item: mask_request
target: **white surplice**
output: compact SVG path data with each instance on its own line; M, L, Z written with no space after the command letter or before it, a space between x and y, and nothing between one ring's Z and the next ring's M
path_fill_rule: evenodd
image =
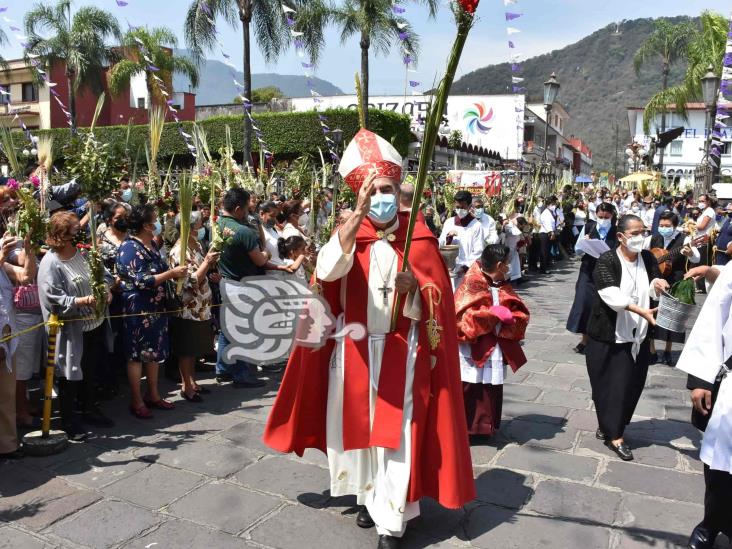
M421 317L420 293L416 292L405 300L403 313L413 321L408 336L405 391L400 446L396 450L378 447L343 451L343 399L345 346L342 338L337 341L330 365L327 411L327 450L331 482L331 496L357 495L358 504L366 506L380 534L402 537L407 521L419 515L419 502L406 503L410 478L412 454L411 430L413 402L412 390L418 342L418 322ZM368 285L367 326L369 349L369 369L371 381L370 401L371 419L373 423L376 399L386 334L390 331L391 317L395 294L395 281L399 266L398 258L387 238L372 243ZM317 266L317 277L326 282L344 278L352 268L354 259L353 250L347 253L342 249L337 232L319 252ZM347 307L347 299L363 299L364 296L349 295L345 278L341 284L341 305ZM382 290L383 286L391 289L384 305ZM384 231L386 236L398 228L398 222Z
M461 372L461 381L468 383L480 384L503 385L506 374L506 365L500 345L497 343L491 355L482 368L476 367L475 362L472 357L471 343L463 342L459 344L459 349ZM500 304L499 289L496 287L490 287L494 306ZM494 330L496 335L500 332L502 325L499 321Z
M508 275L508 279L512 281L522 277L521 262L517 247L519 242L524 238L523 232L518 227L512 223L508 223L504 228L504 244L510 249L510 269Z
M712 384L732 353L732 262L723 267L705 302L686 343L677 364L677 368ZM711 468L732 474L732 374L728 374L722 381L714 408L704 435L700 456L701 460Z
M478 219L474 219L465 227L455 223L455 218L450 216L445 222L439 240L440 247L446 245L449 233L454 232L457 234L453 237L452 244L458 245L459 251L456 263L456 268L464 267L469 269L476 260L480 259L485 246L486 236L482 223ZM453 291L456 291L465 276L461 275L451 279L453 286Z

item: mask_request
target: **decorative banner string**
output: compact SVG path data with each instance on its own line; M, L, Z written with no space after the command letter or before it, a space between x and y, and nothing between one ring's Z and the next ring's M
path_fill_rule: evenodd
M721 163L721 158L724 145L722 129L730 126L724 121L732 115L732 17L731 15L726 44L725 55L723 59L723 66L720 83L720 88L718 94L717 109L715 115L711 138L710 161L714 167L719 167Z
M330 137L331 129L327 117L319 112L320 103L322 103L321 94L315 90L314 81L314 76L315 64L311 58L307 57L305 45L302 38L304 32L296 31L295 28L297 23L295 16L297 12L292 8L283 3L281 6L292 37L294 41L296 53L301 60L301 65L304 70L309 91L314 103L314 109L317 114L323 135L327 145L331 159L337 163L341 160L336 151L336 144Z
M31 145L31 146L35 148L37 139L31 132L20 116L17 111L13 117L13 121L17 121ZM7 33L13 36L19 40L26 40L27 38L21 35L13 35L12 32L21 32L20 28L13 24L17 22L3 14L3 19L12 33ZM8 87L0 86L0 95L7 98L4 102L7 106L8 114L11 114L12 107L10 88ZM0 7L0 13L5 13L8 11L8 7ZM21 42L21 46L25 51L25 44Z
M143 59L148 63L147 70L152 73L152 77L161 93L165 99L165 105L170 115L176 123L177 131L184 141L188 150L193 157L197 157L197 150L194 144L192 135L186 133L178 115L178 111L174 106L174 101L170 94L164 81L154 73L161 71L154 65L149 52L141 39L134 37L140 51L143 55ZM123 0L115 0L118 7L122 8L127 7L129 3ZM141 27L134 27L128 22L128 30L133 31ZM152 102L152 96L147 99Z
M522 61L523 57L520 53L516 53L516 43L513 36L521 32L518 28L512 26L512 22L523 16L523 14L511 11L505 11L506 30L508 38L508 45L510 53L511 83L511 89L513 94L525 94L526 90L524 82ZM525 101L517 101L515 105L515 117L518 140L517 145L517 158L522 165L523 136L524 128L525 106ZM518 0L503 0L504 7L517 4Z
M216 23L212 16L213 14L207 2L200 3L199 9L212 27L216 41L220 49L222 55L225 59L224 63L229 68L234 85L240 90L239 96L244 107L244 111L250 123L266 161L271 159L273 155L264 139L263 131L257 125L252 115L252 104L251 99L243 95L245 86L237 81L236 69L235 65L231 62L231 56L226 53L224 45L218 37L220 33L216 27ZM245 158L244 161L249 165L250 159Z

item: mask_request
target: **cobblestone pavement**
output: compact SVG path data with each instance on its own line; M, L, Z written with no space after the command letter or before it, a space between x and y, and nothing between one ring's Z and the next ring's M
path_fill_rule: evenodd
M276 382L259 391L216 387L209 372L204 382L213 389L201 405L179 402L175 411L157 412L152 422L137 421L127 413L125 397L104 405L118 423L108 433L100 430L85 444L75 444L58 456L0 463L0 548L43 548L50 547L199 548L271 547L282 548L374 548L376 532L356 528L352 498L330 498L322 492L328 487L327 462L319 452L306 453L303 459L275 454L260 442L263 425L275 395ZM509 379L505 389L504 419L500 433L490 443L471 447L479 499L460 511L447 511L430 501L422 502L422 516L411 523L405 538L405 547L627 548L684 546L691 529L701 518L704 486L698 454L700 436L689 423L690 407L684 376L665 365L652 366L646 389L627 436L637 458L632 464L619 461L593 436L596 425L583 358L571 351L577 339L563 329L573 292L577 263L567 262L550 276L538 279L520 290L530 306L532 317L526 348L530 363ZM170 396L179 401L173 384L167 385Z

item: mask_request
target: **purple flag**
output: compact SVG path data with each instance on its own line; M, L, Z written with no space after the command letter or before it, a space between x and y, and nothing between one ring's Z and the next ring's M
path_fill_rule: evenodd
M521 70L521 65L516 63L512 63L511 66L511 71L515 73L516 72L520 72Z
M123 0L116 0L116 4L120 7L124 7L128 5L128 2L127 2Z
M409 83L410 87L411 87L415 88L420 86L420 82L416 81L414 81L410 80Z
M296 22L294 18L288 13L286 17L286 19L288 26L292 27L294 26Z
M314 67L314 64L312 63L307 63L303 62L301 64L303 68L309 69Z
M327 117L319 114L318 116L319 120L323 122L327 122Z
M204 2L200 4L200 9L206 13L207 15L212 16L212 13L210 8L206 2Z
M411 55L405 55L403 59L404 64L407 65L411 64L413 60L413 59Z
M6 12L8 8L6 7L0 7L0 13L2 13Z
M505 15L506 21L511 21L519 18L524 14L520 13L506 12Z
M10 29L15 32L21 32L21 29L15 26L10 26Z
M148 64L147 69L152 72L157 72L161 70L157 67L153 65L149 65Z
M724 55L723 64L728 67L731 66L732 66L732 53L728 53Z
M515 86L512 86L513 93L522 93L526 91L526 88L519 86L513 85Z
M59 94L55 89L51 88L50 90L51 94L57 97L59 97Z
M294 42L296 48L299 49L303 49L304 47L304 42L302 39L298 38L296 38Z
M508 43L509 48L514 49L515 47L515 46L514 42L509 40Z
M398 36L401 41L404 41L408 39L409 35L409 33L403 31L399 33Z
M392 6L392 9L393 13L397 14L401 14L405 13L406 10L404 8L397 6Z

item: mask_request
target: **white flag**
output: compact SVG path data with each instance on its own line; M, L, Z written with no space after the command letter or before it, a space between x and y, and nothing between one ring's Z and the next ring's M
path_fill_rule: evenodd
M520 30L514 27L507 27L507 34L510 35L516 34L521 32Z

